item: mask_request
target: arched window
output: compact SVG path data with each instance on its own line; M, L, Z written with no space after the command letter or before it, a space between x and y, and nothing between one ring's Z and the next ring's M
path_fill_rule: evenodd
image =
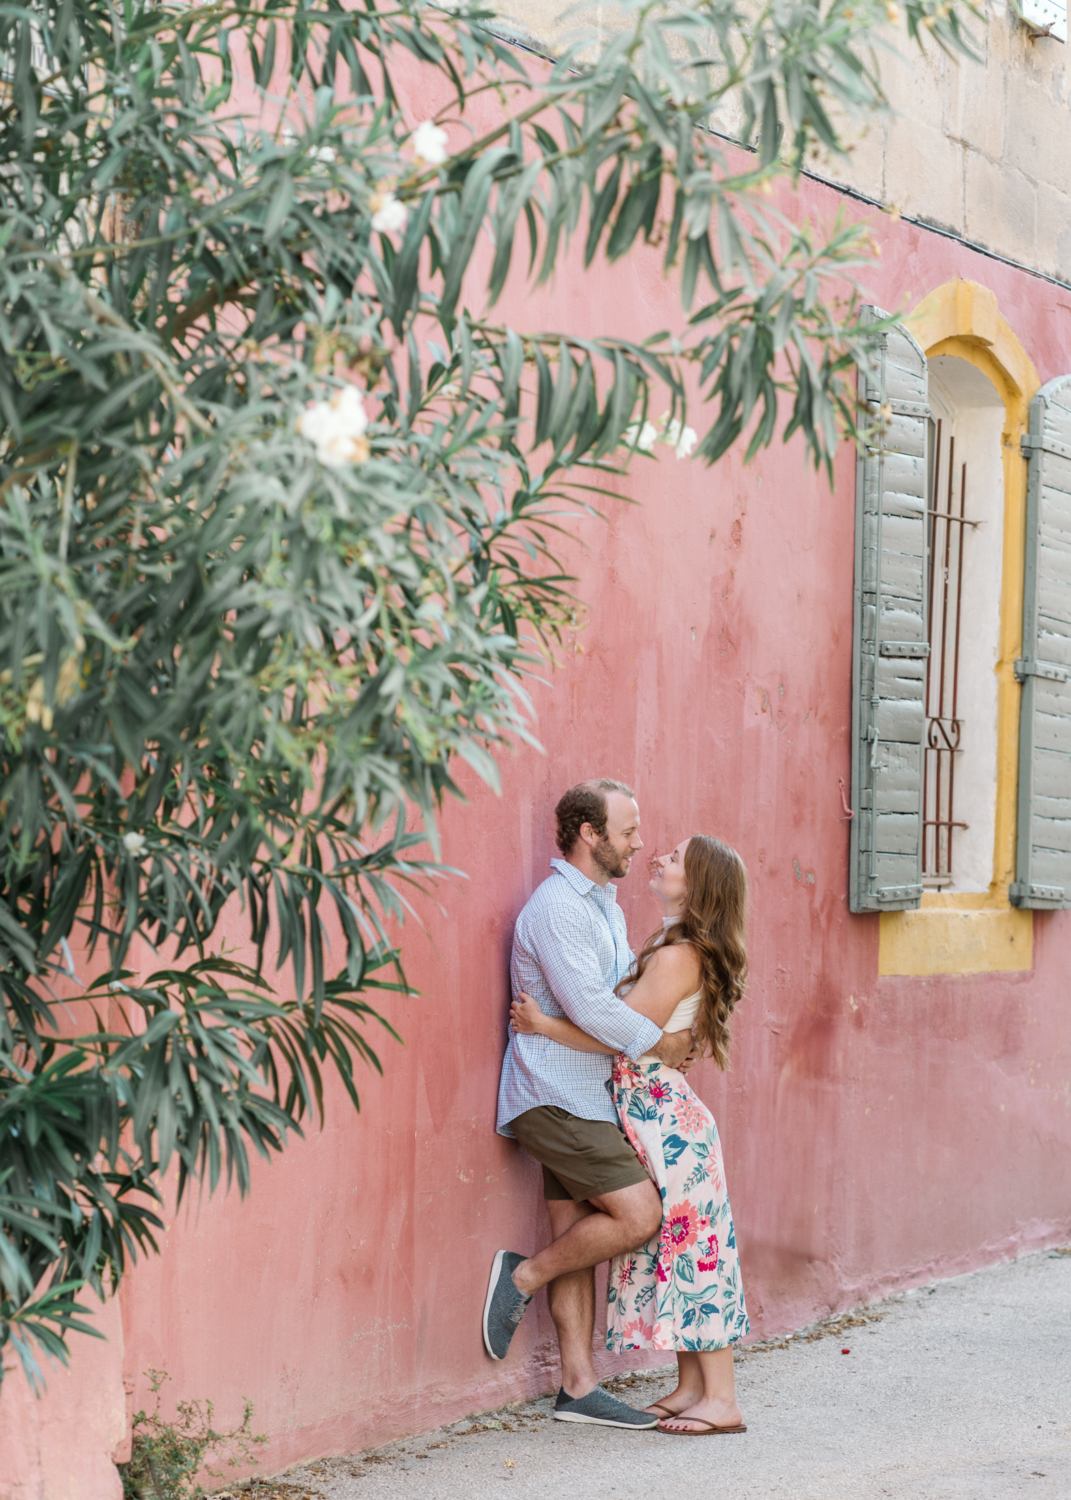
M878 972L886 976L1027 971L1032 965L1033 909L1071 908L1071 373L1044 384L988 287L959 277L931 291L899 326L890 326L871 365L860 373L860 394L874 418L873 437L857 456L849 908L880 914Z

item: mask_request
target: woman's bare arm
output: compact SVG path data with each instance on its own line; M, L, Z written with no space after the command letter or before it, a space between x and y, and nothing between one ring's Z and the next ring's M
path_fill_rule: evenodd
M538 1034L547 1036L572 1050L615 1056L618 1050L597 1040L565 1017L555 1017L546 1015L536 1001L526 995L522 995L521 1000L512 1002L510 1020L514 1030L522 1034Z
M624 998L627 1005L664 1029L678 1003L697 989L700 983L701 975L699 960L690 944L679 943L657 948L647 961L643 975Z
M625 1003L663 1028L681 999L695 990L699 981L699 963L690 945L679 944L657 950L648 961L644 974L625 998ZM613 1056L617 1050L597 1040L565 1017L553 1017L544 1013L538 1003L525 994L511 1006L510 1020L514 1030L522 1034L541 1034L574 1050ZM674 1052L671 1063L679 1061Z

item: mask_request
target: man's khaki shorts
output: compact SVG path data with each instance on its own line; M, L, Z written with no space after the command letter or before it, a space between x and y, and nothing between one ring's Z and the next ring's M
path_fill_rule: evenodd
M547 1200L585 1200L621 1189L650 1179L622 1129L613 1122L581 1119L556 1106L541 1106L529 1110L512 1120L510 1125L518 1141L543 1167L544 1195Z

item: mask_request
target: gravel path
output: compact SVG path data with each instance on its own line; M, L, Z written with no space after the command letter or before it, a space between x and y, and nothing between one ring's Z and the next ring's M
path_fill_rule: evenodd
M619 1500L636 1495L711 1500L868 1500L890 1496L900 1500L1071 1500L1071 1251L1037 1253L1015 1262L913 1291L863 1310L865 1318L839 1319L781 1343L744 1350L737 1358L738 1389L749 1430L745 1436L683 1442L655 1432L634 1434L549 1421L549 1400L510 1407L368 1453L306 1466L276 1480L278 1496L311 1494L335 1500L473 1500L482 1496L508 1496L510 1500ZM665 1374L616 1382L618 1392L639 1407L670 1388Z

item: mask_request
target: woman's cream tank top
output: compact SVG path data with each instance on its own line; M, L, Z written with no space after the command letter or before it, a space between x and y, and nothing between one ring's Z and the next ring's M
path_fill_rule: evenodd
M699 1005L703 992L701 988L692 995L680 1001L667 1021L663 1029L666 1034L690 1029L698 1013ZM652 1051L642 1055L637 1061L648 1062L658 1060Z

